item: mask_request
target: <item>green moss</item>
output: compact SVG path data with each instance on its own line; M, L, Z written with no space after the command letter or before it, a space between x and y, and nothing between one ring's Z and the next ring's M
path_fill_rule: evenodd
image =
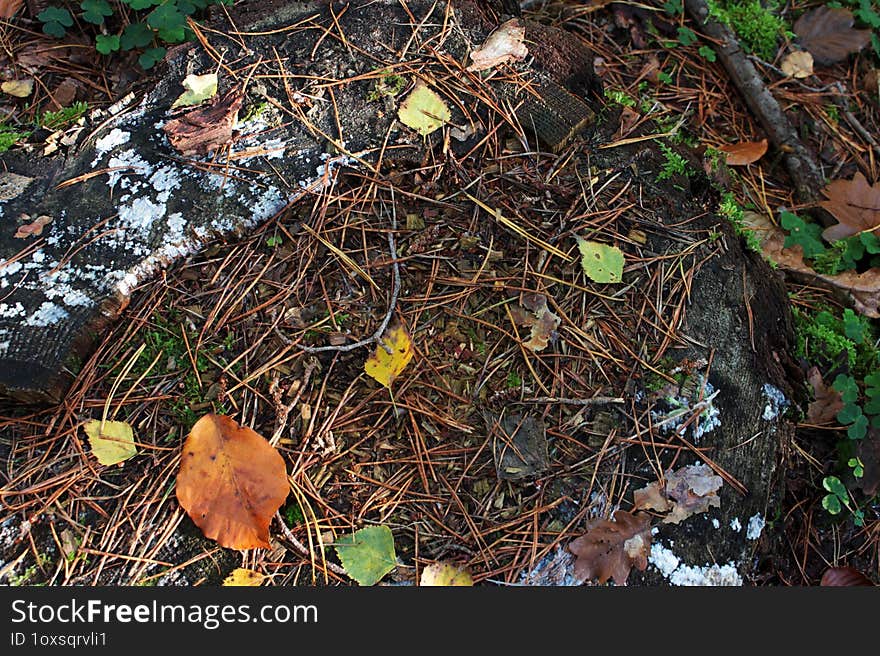
M786 31L786 22L774 13L779 9L779 0L765 0L766 7L758 0L707 0L710 16L732 28L737 34L742 44L751 52L766 60L772 60L776 53L778 40Z
M658 181L667 180L679 175L687 177L691 174L690 168L685 158L670 147L662 143L658 144L663 153L665 160L660 172L657 176Z
M748 229L745 223L743 210L736 201L734 195L730 192L724 192L719 207L719 213L731 222L736 234L744 239L748 248L753 251L758 253L762 253L760 240L756 235L754 231Z
M8 151L14 144L29 137L31 133L27 131L20 131L0 122L0 153Z
M380 79L376 81L366 99L371 102L379 100L386 96L393 97L400 93L406 85L406 79L402 76L382 71L384 74Z
M68 127L80 119L85 114L88 109L88 104L85 102L76 102L71 105L54 112L45 112L38 118L37 122L38 126L54 131L63 129Z
M815 365L822 367L827 365L840 364L845 360L853 377L860 380L880 368L880 352L875 345L876 337L874 329L865 317L857 316L848 311L840 318L827 309L822 308L815 312L809 312L793 307L792 311L795 325L796 341L796 355ZM858 323L858 332L854 329ZM854 337L861 337L857 341Z

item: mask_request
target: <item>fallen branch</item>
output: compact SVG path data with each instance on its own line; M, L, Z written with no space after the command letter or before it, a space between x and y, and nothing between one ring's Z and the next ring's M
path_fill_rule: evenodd
M825 184L825 179L816 162L799 138L787 117L751 62L743 51L736 37L728 27L710 18L706 0L684 0L688 13L706 35L718 43L716 52L732 81L753 114L760 122L771 144L782 154L786 169L795 187L796 195L800 203L811 204L817 200L818 192Z

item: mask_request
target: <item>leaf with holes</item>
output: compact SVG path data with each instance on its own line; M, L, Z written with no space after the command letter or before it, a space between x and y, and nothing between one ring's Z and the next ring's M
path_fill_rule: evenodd
M386 330L382 338L382 344L378 344L375 352L366 361L364 367L365 372L385 387L390 389L392 381L401 373L413 357L413 347L410 337L403 326L396 326Z
M469 572L465 569L446 562L438 562L427 566L422 571L420 579L420 586L425 587L443 587L466 586L473 586L473 581Z
M133 429L127 422L118 421L90 420L84 423L83 428L89 439L93 454L102 465L108 466L120 463L135 456L138 452L134 442Z
M416 86L403 102L398 111L398 117L401 122L425 136L435 131L451 119L451 114L447 105L438 94L420 82Z
M389 527L383 525L367 527L357 531L352 535L340 537L335 544L336 551L347 574L362 586L371 586L379 581L397 566L397 562L392 532Z
M580 253L582 257L581 264L586 275L595 282L602 283L618 283L622 281L622 275L624 264L624 254L616 247L576 237Z
M811 53L816 63L826 65L844 60L851 54L859 51L871 42L871 30L853 30L854 18L853 13L846 9L821 6L803 15L795 22L793 29L802 47Z
M223 415L207 414L196 422L184 443L176 488L177 498L183 508L207 538L215 540L223 547L242 550L269 546L269 525L272 517L287 497L289 487L284 460L270 443L250 428L240 426L232 419Z
M266 576L256 571L244 568L237 568L226 577L222 583L222 587L257 587L262 584Z
M880 236L880 184L870 185L862 173L858 171L851 180L835 180L821 190L827 200L821 201L820 206L827 210L839 223L825 229L822 233L823 238L831 242L871 230L875 235Z
M625 511L619 510L614 513L614 521L598 520L591 523L586 533L569 544L568 549L578 557L575 563L575 576L580 580L596 579L601 584L613 579L616 585L624 585L633 566L643 572L647 566L647 558L650 548L651 539L650 516L641 514L637 516Z
M751 164L759 160L767 152L768 144L766 138L756 142L742 142L735 144L724 144L717 149L726 154L725 163L730 166L741 166Z

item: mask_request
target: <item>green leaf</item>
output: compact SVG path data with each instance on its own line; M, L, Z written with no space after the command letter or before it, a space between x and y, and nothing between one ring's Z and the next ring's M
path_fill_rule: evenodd
M855 403L859 397L859 388L853 377L843 374L838 374L832 385L834 389L841 393L842 399L845 403Z
M804 258L813 258L825 252L825 247L821 240L821 227L812 223L808 223L793 213L783 211L780 216L781 226L790 233L786 238L783 245L787 248L798 244L803 248Z
M134 439L132 427L128 423L120 421L105 421L93 419L86 421L83 427L89 439L93 454L102 465L108 466L120 463L138 454Z
M43 32L48 35L60 38L64 36L67 28L73 26L73 18L67 9L51 6L43 10L37 15L37 19L43 23Z
M442 125L450 120L451 114L447 105L439 95L423 83L418 83L412 91L401 104L398 110L398 117L401 122L425 136L439 129Z
M218 83L218 78L216 73L210 73L202 75L196 75L190 74L181 82L186 91L179 96L171 105L171 109L182 106L191 106L199 104L215 95L217 91Z
M147 15L147 23L154 29L167 31L182 30L186 23L186 17L178 8L176 3L167 2L158 6L151 12Z
M868 423L868 419L864 414L860 414L849 427L847 431L847 435L850 440L860 440L864 438L867 433Z
M864 232L859 234L859 238L865 249L870 254L880 254L880 238L872 232Z
M618 283L622 281L622 275L624 264L624 254L616 247L586 240L576 237L581 257L581 265L586 275L595 282L602 283Z
M852 403L846 405L837 413L836 418L839 423L846 425L853 423L860 417L864 417L861 407Z
M143 48L149 45L153 41L154 32L145 22L130 23L124 30L121 36L120 44L122 49L127 51L137 48Z
M678 29L678 40L681 44L685 46L689 46L696 42L698 39L695 33L690 29L684 26L680 26Z
M682 4L681 0L666 0L663 5L664 11L669 15L676 15L682 13Z
M716 62L716 55L715 50L708 46L704 45L698 49L698 53L705 58L708 62Z
M187 40L187 31L185 27L181 26L182 27L170 28L164 28L157 30L157 34L160 40L169 43L179 43Z
M153 6L159 5L163 0L121 0L126 4L135 10L141 10L146 9Z
M838 515L841 511L841 505L839 499L834 495L826 495L822 500L822 505L824 509L828 512L833 515Z
M118 51L120 48L120 35L107 35L99 34L96 38L96 49L100 54L108 55L112 52Z
M837 476L826 476L822 482L824 489L843 500L848 500L848 494L846 488Z
M101 26L104 22L104 18L113 14L113 10L106 0L83 0L80 5L83 11L82 17L86 22ZM102 54L109 54L105 52Z
M335 547L338 555L347 574L361 585L370 586L380 581L383 576L395 568L397 564L393 536L389 527L383 525L368 527L358 530L352 535L343 537L337 540Z
M151 48L144 51L139 57L138 61L142 68L146 70L152 68L157 63L163 59L167 51L164 47L159 47L155 48Z
M852 310L847 308L843 312L844 332L847 337L857 344L861 344L865 338L865 326L861 319Z

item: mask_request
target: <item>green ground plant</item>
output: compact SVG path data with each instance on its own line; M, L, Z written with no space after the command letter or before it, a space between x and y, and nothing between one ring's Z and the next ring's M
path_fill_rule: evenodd
M43 9L37 16L44 33L60 39L76 24L85 23L81 28L84 33L89 31L88 25L93 26L96 51L107 56L114 52L137 50L142 51L138 60L143 69L149 69L166 55L166 46L191 40L194 35L187 22L189 17L198 15L211 5L231 5L233 0L112 0L83 0L75 5L79 8L75 16L66 7L52 6Z

